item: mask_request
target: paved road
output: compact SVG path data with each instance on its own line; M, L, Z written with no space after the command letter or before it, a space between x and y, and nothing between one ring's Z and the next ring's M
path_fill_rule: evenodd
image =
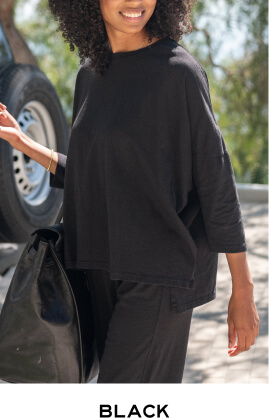
M231 292L231 281L225 255L220 255L217 284L217 298L213 301L195 309L193 315L184 374L183 383L268 383L268 273L267 250L268 246L267 235L268 228L267 221L268 206L264 204L250 204L242 203L242 209L245 225L245 229L248 247L248 258L255 287L254 292L255 300L260 318L260 332L255 344L249 351L232 358L228 357L227 318L227 311L228 303ZM4 300L14 269L13 267L4 277L0 277L0 309Z
M231 293L231 280L225 254L220 254L217 284L217 295L216 299L200 307L194 309L190 333L183 383L268 383L268 265L267 256L268 242L267 238L268 228L267 220L268 206L264 204L249 204L243 203L242 207L248 250L248 258L251 272L255 287L254 292L255 301L260 319L260 331L255 343L250 350L232 358L228 356L228 337L227 312L228 304Z

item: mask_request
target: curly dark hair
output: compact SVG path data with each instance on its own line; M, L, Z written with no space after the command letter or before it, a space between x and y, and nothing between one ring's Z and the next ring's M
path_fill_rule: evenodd
M89 57L90 61L90 68L93 68L97 74L102 75L105 70L108 66L112 56L112 51L107 34L100 8L99 0L49 0L49 6L55 20L59 22L57 31L62 31L62 36L69 45L72 52L77 46L81 66ZM192 32L192 27L190 22L192 5L198 0L157 0L154 12L145 27L151 44L153 37L162 38L168 36L174 40L179 41L184 33Z

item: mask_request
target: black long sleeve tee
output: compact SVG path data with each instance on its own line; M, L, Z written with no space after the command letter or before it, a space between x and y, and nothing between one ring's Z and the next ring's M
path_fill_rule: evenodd
M134 51L114 53L108 69L103 76L96 75L87 61L78 71L75 90L71 136L67 156L60 153L55 175L51 174L50 187L64 188L65 265L66 269L109 269L111 279L161 284L174 287L172 303L178 312L203 304L215 298L218 252L230 253L246 251L245 237L233 171L227 149L213 112L206 72L196 58L173 39L166 37L147 47Z

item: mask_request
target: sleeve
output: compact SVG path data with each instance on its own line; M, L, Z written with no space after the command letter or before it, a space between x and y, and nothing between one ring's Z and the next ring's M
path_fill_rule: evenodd
M58 165L57 163L55 174L51 173L50 174L50 187L52 187L64 189L65 171L67 156L63 154L58 152ZM74 97L73 106L73 110L71 126L72 127L78 111L79 95L79 80L80 76L81 68L80 66L76 79Z
M63 154L58 152L58 162L56 168L55 174L54 174L50 172L50 187L52 187L64 189L64 185L65 171L67 156Z
M243 252L247 250L244 230L240 206L232 164L223 138L214 115L211 102L208 79L203 67L188 72L185 78L185 83L192 151L192 168L193 182L197 190L199 198L209 245L210 251L220 253L230 253Z

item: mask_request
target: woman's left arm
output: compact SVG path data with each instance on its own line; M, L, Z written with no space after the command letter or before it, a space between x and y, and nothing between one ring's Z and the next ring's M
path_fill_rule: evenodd
M255 344L255 337L257 337L259 333L259 318L254 300L254 285L250 273L247 260L246 252L242 252L238 253L226 253L226 256L231 274L232 280L232 292L228 307L228 318L227 316L229 346L228 353L230 357L235 356L245 351L248 351L251 345ZM237 345L236 342L236 334L237 336Z
M229 341L231 345L228 351L229 356L235 356L249 349L258 334L259 320L253 294L254 287L249 270L246 255L247 248L239 200L234 173L225 142L216 120L212 106L207 75L204 69L199 65L191 65L188 69L185 79L186 98L192 153L192 164L193 182L197 190L201 206L204 223L210 251L217 253L226 253L227 258L232 277L233 286L228 308ZM236 346L236 334L238 341Z

